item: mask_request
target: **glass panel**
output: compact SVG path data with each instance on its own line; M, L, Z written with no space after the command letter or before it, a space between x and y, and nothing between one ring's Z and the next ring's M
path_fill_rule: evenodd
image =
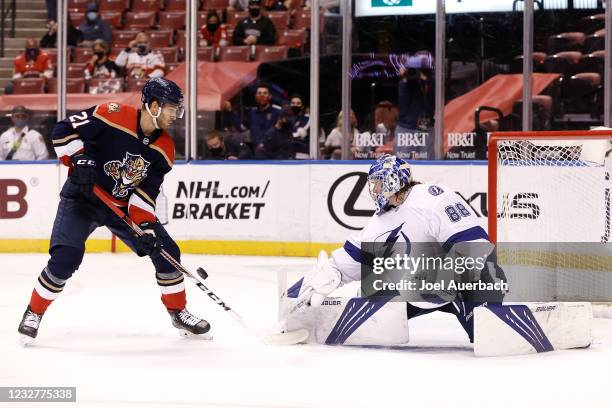
M487 133L498 130L522 130L521 118L523 82L522 73L523 33L522 2L515 2L516 10L512 10L509 3L499 11L481 12L478 7L470 12L462 12L461 8L447 5L446 34L446 45L447 68L445 86L445 136L444 151L446 159L485 159L487 152Z
M161 0L158 7L154 4L148 5L149 9L130 8L130 2L126 0L122 7L119 2L101 3L96 20L89 23L85 11L70 9L68 14L81 32L80 41L76 44L71 42L71 27L68 36L70 48L67 69L67 114L73 114L96 104L114 102L141 108L140 91L149 78L161 76L169 78L184 88L185 84L185 70L179 68L183 57L180 41L174 39L177 31L185 28L185 3L179 8L171 8L161 11ZM185 119L178 119L168 130L175 142L175 159L185 159ZM111 39L107 38L105 26L109 27ZM82 94L91 95L84 98Z
M604 29L605 19L602 1L570 1L544 2L542 9L536 10L534 24L534 49L537 53L534 57L534 65L538 71L558 75L558 79L533 102L533 130L542 130L586 129L603 124L603 105L605 40Z
M304 2L298 0L289 2L262 2L262 6L248 5L240 1L229 3L233 7L211 9L205 1L200 12L200 41L198 49L198 135L197 158L214 160L237 159L282 159L309 158L309 63L310 11ZM295 113L289 108L292 103L297 107ZM253 10L254 16L249 16L249 6ZM291 98L296 93L300 98Z
M362 2L357 2L353 31L353 57L350 75L352 82L352 105L356 120L356 127L353 134L352 155L355 159L371 159L383 153L393 153L402 158L414 160L434 158L435 137L434 132L435 94L434 62L435 56L435 1L431 8L391 7L371 7Z

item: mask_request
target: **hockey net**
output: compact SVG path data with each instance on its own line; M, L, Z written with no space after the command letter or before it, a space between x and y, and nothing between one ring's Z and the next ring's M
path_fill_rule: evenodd
M521 280L516 289L527 298L541 296L558 301L593 301L597 317L612 317L612 267L612 248L610 233L610 201L612 162L610 151L612 144L612 130L590 131L530 132L503 132L491 134L489 141L489 234L492 241L497 243L499 264L506 271L528 274L529 280ZM512 282L509 276L510 289L512 292Z

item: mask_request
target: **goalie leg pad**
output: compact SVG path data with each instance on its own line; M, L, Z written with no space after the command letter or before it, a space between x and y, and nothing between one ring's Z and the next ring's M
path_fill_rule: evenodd
M475 329L474 334L475 340L474 349L475 355L482 356L520 355L545 352L560 349L582 348L587 347L591 344L592 311L590 303L583 302L575 303L567 303L553 302L551 303L533 303L522 305L496 305L482 306L474 309Z

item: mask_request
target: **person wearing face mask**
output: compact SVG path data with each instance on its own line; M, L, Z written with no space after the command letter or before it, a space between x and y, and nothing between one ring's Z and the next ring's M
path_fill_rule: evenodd
M283 160L295 159L295 154L292 133L292 113L289 111L282 111L279 115L275 125L265 133L263 143L261 147L256 150L256 158L260 159Z
M224 107L228 112L229 120L234 126L238 130L242 132L249 130L254 153L263 144L265 133L275 125L282 110L280 106L272 104L272 97L269 86L265 84L259 84L256 89L255 100L256 106L248 109L245 113L245 119L242 123L239 117L233 112L230 102L226 102Z
M200 43L201 46L223 47L228 45L227 37L228 38L227 28L225 24L220 24L220 18L215 10L208 11L206 24L202 26L200 31L202 35L202 39Z
M163 55L159 52L155 52L150 48L148 35L144 32L140 32L135 39L131 41L126 49L121 51L115 61L117 66L125 68L128 76L135 78L159 78L165 76L165 63Z
M91 46L91 43L97 39L101 39L105 40L107 44L112 44L112 31L110 25L105 21L100 18L97 5L94 3L89 3L85 13L86 18L81 23L78 28L81 34L81 39L82 41L81 46Z
M53 77L53 68L51 62L47 53L39 48L36 40L30 38L26 40L25 46L25 50L15 58L14 63L12 79L30 78L32 77L36 78L40 77L51 78ZM5 93L10 94L13 90L13 86L10 82L5 89Z
M0 160L44 160L49 158L49 154L42 135L37 131L28 127L28 120L31 114L24 106L18 105L13 108L11 115L13 126L0 135Z
M233 34L233 41L234 45L274 45L276 41L276 30L274 25L269 18L261 14L261 0L249 0L249 17L239 21Z
M230 135L225 136L214 129L206 134L206 148L202 159L209 160L234 160L250 158L251 157L250 148L243 143Z
M303 99L300 95L296 94L291 96L290 101L290 108L292 115L292 132L294 147L296 154L296 159L310 159L310 136L309 138L310 120L309 115L306 111Z
M93 55L87 65L84 72L85 79L88 80L92 78L97 78L106 79L118 77L120 69L113 60L109 59L108 48L108 44L103 40L99 39L94 42L92 47Z

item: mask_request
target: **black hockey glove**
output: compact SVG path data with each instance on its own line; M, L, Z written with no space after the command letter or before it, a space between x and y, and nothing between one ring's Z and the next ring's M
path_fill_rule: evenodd
M71 159L73 166L72 172L70 178L71 183L75 185L79 191L84 194L92 194L96 176L96 162L89 156L83 153L73 156Z
M144 231L144 235L138 237L135 246L137 255L141 257L148 256L152 256L160 253L162 246L162 242L156 235L153 228L155 223L145 222L140 224L140 228Z

